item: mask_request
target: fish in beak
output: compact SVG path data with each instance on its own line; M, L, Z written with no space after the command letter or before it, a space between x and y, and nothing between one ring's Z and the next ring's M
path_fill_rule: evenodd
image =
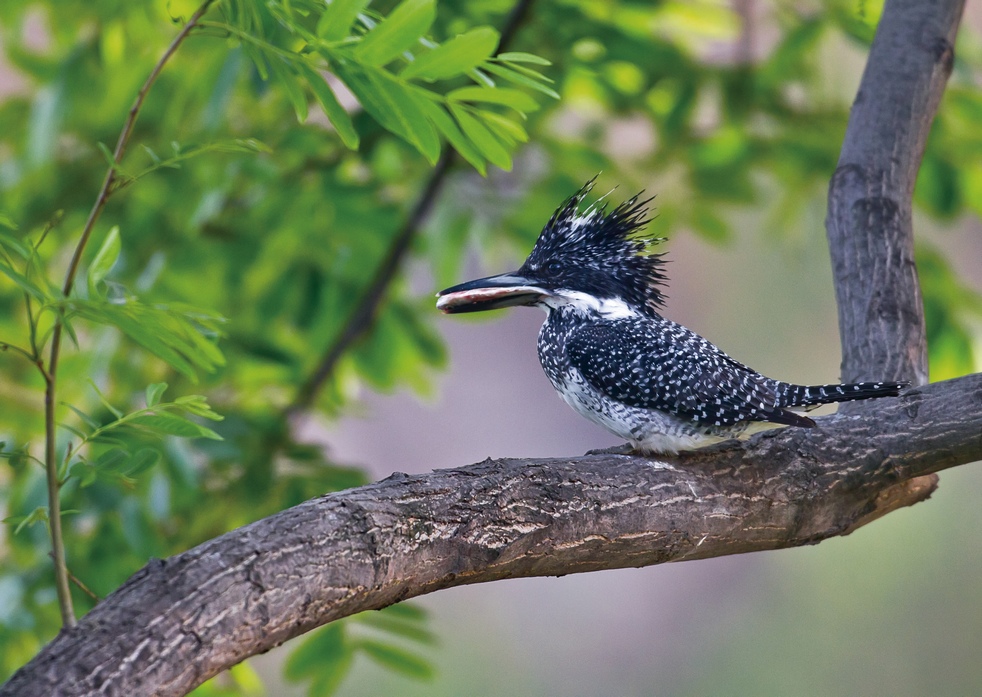
M508 273L469 281L443 290L438 293L437 308L447 314L453 314L483 311L515 306L534 305L550 294L547 290L533 284L531 280L515 273Z

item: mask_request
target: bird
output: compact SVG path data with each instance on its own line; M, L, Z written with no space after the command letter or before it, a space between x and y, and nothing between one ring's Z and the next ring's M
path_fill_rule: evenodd
M708 340L662 315L667 282L665 253L654 250L665 239L646 234L651 198L642 200L643 192L609 210L604 198L584 207L596 176L561 204L542 230L529 256L518 270L454 285L437 293L437 308L447 315L532 305L545 310L546 318L538 335L537 348L542 369L563 400L575 411L628 442L630 449L637 453L668 454L697 449L766 427L815 428L816 422L790 408L898 395L909 383L884 381L806 386L771 379L732 358Z

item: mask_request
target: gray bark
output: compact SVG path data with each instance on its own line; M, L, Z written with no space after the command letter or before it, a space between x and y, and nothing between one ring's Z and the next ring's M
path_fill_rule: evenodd
M69 630L65 630L0 689L0 695L181 695L231 665L332 620L452 586L522 576L556 575L694 559L809 544L850 531L897 508L924 500L936 486L935 472L982 458L982 375L912 389L899 398L872 401L862 417L841 414L819 419L819 428L770 431L746 441L658 460L612 455L553 460L496 460L420 476L397 475L370 486L321 497L227 534L170 559L150 563ZM958 1L889 0L851 120L843 153L830 190L828 225L844 349L843 376L846 380L904 378L923 384L927 377L922 310L913 261L910 198L926 135L951 65L951 48L963 3Z

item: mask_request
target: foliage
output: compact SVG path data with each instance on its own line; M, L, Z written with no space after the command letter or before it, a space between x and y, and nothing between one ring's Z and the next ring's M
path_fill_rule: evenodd
M142 84L197 6L189 1L121 4L107 0L9 0L0 4L3 52L25 87L0 101L0 450L0 502L8 519L0 560L0 679L25 662L60 626L50 568L44 456L46 361L56 327L67 335L58 370L57 469L69 570L98 597L108 593L153 556L172 555L215 535L318 494L364 483L364 471L335 461L322 448L296 441L285 410L343 332L354 305L390 249L442 149L458 153L444 195L412 248L440 285L457 280L468 244L477 243L485 257L502 253L502 240L524 250L556 203L597 172L631 190L656 183L660 230L689 230L719 243L730 239L732 212L771 199L763 226L785 236L803 225L802 211L822 196L844 132L849 94L829 83L821 56L831 51L861 52L872 36L874 9L836 1L810 13L780 6L773 16L778 39L763 55L719 56L741 29L738 15L714 3L565 0L535 3L512 46L494 55L514 0L378 2L363 0L216 0L165 66L142 105L124 158L111 149ZM345 353L316 398L320 413L338 415L364 388L426 392L446 353L431 324L431 295L398 276L391 282L369 334ZM431 638L414 609L393 609L322 629L303 642L288 662L288 678L308 681L313 695L336 688L356 653L418 678L431 672L417 651ZM922 211L941 220L979 212L982 97L973 82L974 65L962 63L942 106L915 196ZM924 250L921 261L935 375L949 375L978 364L970 323L980 300L953 276L942 256ZM113 174L108 203L96 220L67 298L61 286L108 166ZM256 694L263 688L246 666L203 688L201 694ZM626 128L640 125L646 145L618 142ZM73 598L83 611L94 601L76 586Z

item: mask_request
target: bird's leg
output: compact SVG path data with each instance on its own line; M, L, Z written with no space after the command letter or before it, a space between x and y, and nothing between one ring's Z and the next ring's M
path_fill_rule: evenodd
M600 449L594 449L587 451L586 455L642 455L649 454L636 448L629 443L623 443L623 444Z

